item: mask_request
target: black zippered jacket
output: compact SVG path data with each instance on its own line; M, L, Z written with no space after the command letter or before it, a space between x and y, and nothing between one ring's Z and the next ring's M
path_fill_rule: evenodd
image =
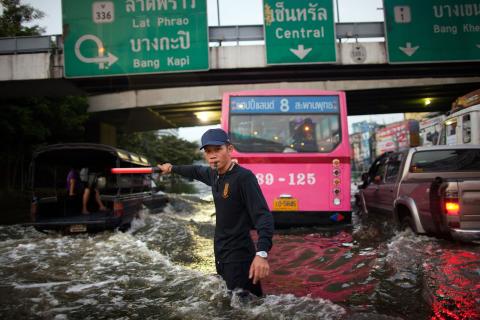
M273 218L270 212L255 175L247 169L235 164L231 170L222 175L217 176L217 171L206 166L190 165L176 165L172 167L172 171L185 177L198 180L212 187L212 191L216 212L216 222L214 242L214 248L216 263L222 263L252 261L256 251L269 251L272 246L272 239L274 227ZM258 231L258 240L256 249L250 235L250 231L254 228Z

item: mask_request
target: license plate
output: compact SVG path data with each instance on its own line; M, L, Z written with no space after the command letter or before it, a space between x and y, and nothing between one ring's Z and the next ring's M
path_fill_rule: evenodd
M87 230L87 226L82 224L77 224L75 225L71 225L69 229L71 233L78 232L86 232Z
M298 200L295 198L275 198L274 201L273 210L276 211L298 211Z

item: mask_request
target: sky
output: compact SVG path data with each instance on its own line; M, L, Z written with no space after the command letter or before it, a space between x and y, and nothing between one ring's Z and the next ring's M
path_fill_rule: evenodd
M218 21L220 17L220 25L255 25L262 24L262 0L207 0L208 16L209 25L214 26L219 25ZM334 0L334 6L336 10L337 4L339 9L335 11L335 22L366 22L383 21L382 0ZM49 35L62 34L61 0L23 0L22 3L29 4L45 13L45 17L35 23L45 28L45 34ZM393 122L403 120L403 115L399 114L391 114L378 116L374 115L349 117L349 124L366 120L379 122L384 124ZM179 133L180 137L192 141L196 141L201 134L209 128L218 126L188 128L180 128ZM219 7L220 16L218 16L217 3Z
M220 8L220 25L239 25L262 24L262 0L207 0L208 16L209 25L213 26L218 25L217 1ZM338 2L340 22L362 22L383 21L382 0L334 0L334 8ZM37 23L46 28L46 34L62 34L61 9L61 0L22 0L22 3L27 3L41 10L45 13L45 17ZM335 16L337 22L337 13Z

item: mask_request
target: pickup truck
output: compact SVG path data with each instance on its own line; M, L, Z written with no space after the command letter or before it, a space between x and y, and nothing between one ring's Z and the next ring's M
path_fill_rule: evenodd
M379 212L393 214L394 220L401 229L410 228L416 233L455 239L462 241L480 241L480 145L452 145L450 146L432 146L411 148L402 152L392 152L386 153L377 158L371 166L368 173L363 174L364 184L359 187L359 198L361 209L365 212Z

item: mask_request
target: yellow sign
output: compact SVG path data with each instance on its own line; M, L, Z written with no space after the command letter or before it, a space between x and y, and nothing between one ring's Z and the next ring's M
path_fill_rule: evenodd
M298 200L295 198L276 198L275 200L274 198L273 210L276 211L298 211Z

